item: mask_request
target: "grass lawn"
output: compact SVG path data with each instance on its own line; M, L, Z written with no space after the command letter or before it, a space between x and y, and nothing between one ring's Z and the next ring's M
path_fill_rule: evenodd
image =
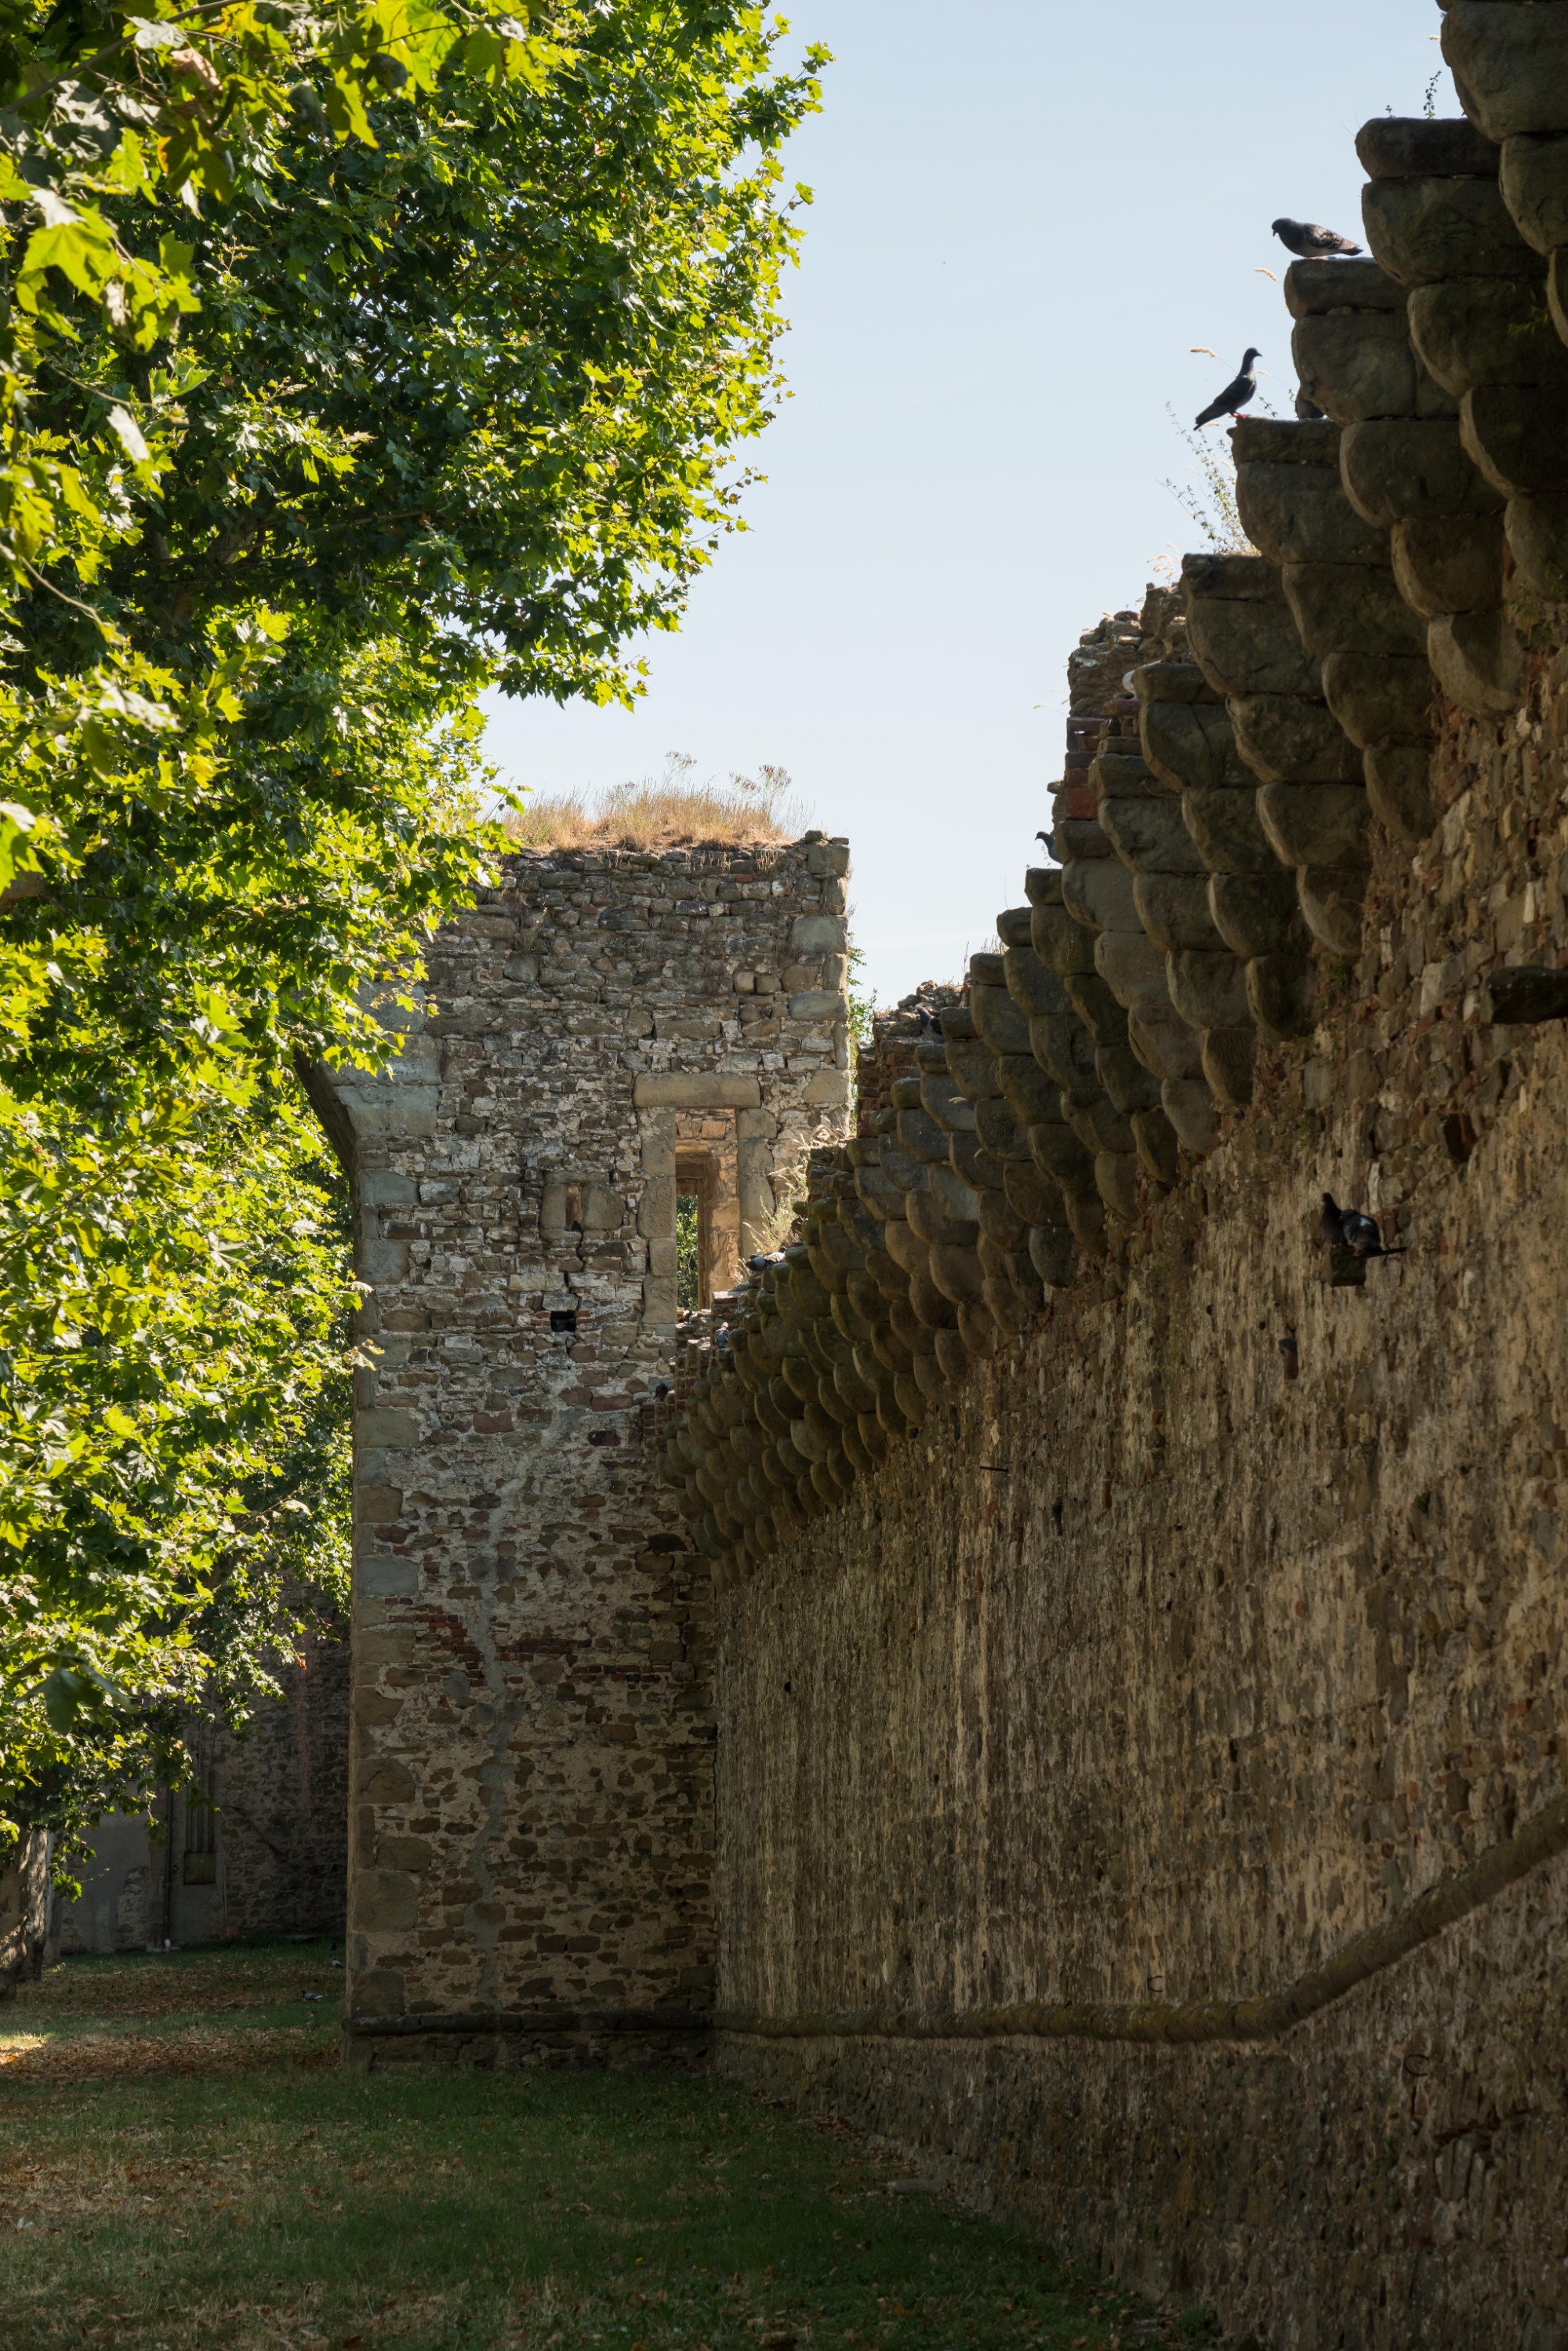
M337 2063L338 1972L325 1944L68 1961L0 2012L0 2344L8 2351L120 2345L131 2351L256 2351L282 2345L327 2351L476 2351L601 2343L615 2351L815 2351L826 2346L1014 2351L1207 2340L1207 2331L1137 2307L1072 2273L1023 2230L969 2213L945 2194L888 2192L904 2170L839 2126L783 2112L721 2080L623 2072L342 2072Z

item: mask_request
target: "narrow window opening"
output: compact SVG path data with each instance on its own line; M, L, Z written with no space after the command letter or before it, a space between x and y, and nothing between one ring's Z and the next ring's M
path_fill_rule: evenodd
M575 1332L577 1328L577 1310L551 1310L549 1315L549 1326L552 1332Z
M185 1791L183 1881L186 1886L215 1884L216 1878L217 1823L215 1800L215 1774L210 1762L202 1762L196 1782Z
M568 1185L565 1193L564 1217L565 1228L569 1231L580 1233L582 1229L582 1193L580 1186Z
M694 1312L701 1303L701 1200L695 1192L678 1193L676 1200L676 1301L679 1309Z

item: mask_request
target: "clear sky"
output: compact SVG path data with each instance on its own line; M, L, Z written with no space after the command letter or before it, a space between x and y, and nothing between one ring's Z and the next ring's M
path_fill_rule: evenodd
M788 277L785 365L793 396L754 453L766 476L693 596L681 634L651 639L649 690L633 713L498 703L490 716L488 754L508 781L542 789L595 788L660 770L669 750L693 754L703 775L785 765L812 822L852 840L854 931L881 1003L927 977L955 977L1001 908L1017 904L1061 758L1066 653L1103 612L1138 602L1155 563L1200 541L1162 481L1186 478L1190 460L1165 411L1190 419L1229 379L1249 342L1262 349L1261 391L1287 415L1294 387L1273 217L1287 213L1361 235L1354 131L1374 113L1418 114L1440 59L1433 0L1320 0L1305 12L1260 0L1124 0L1115 7L999 0L982 11L914 0L798 0L792 31L831 46L822 112L793 143L788 164L814 192L801 266ZM1443 73L1437 112L1459 110Z

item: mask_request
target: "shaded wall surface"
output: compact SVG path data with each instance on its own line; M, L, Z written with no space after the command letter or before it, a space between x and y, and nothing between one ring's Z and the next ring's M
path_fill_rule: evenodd
M180 1946L214 1940L316 1936L341 1938L345 1917L350 1652L346 1638L325 1625L298 1636L295 1663L281 1672L282 1697L261 1701L241 1737L218 1725L209 1732L200 1791L174 1794L171 1855L168 1795L160 1796L152 1815L111 1815L89 1833L92 1859L70 1865L82 1896L56 1908L55 1938L62 1954L147 1949L169 1939Z
M852 2112L1152 2288L1212 2305L1271 2346L1568 2344L1568 2027L1560 1966L1568 1916L1561 1482L1568 1468L1568 1034L1489 1019L1489 979L1508 965L1568 966L1568 664L1540 653L1518 715L1489 725L1449 712L1431 775L1440 821L1422 851L1375 846L1361 956L1326 969L1311 1033L1259 1047L1252 1100L1168 1193L1146 1184L1137 1223L851 1493L718 1602L720 1978L723 2063L771 2088ZM1340 1287L1317 1226L1322 1188L1378 1212L1394 1254Z
M698 2050L711 2008L713 1813L709 1571L653 1468L652 1436L677 1355L675 1200L707 1154L727 1249L754 1251L805 1153L843 1134L849 1089L845 1011L844 846L812 833L798 843L674 851L520 852L432 946L428 998L389 1077L349 1073L316 1093L355 1180L366 1300L356 1413L356 1541L348 1979L350 2053L359 2063L621 2047L676 2056Z

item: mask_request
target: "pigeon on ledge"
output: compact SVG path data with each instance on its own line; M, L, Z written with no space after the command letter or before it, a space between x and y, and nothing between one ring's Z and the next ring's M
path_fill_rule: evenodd
M1303 391L1298 390L1294 402L1294 412L1298 421L1324 421L1325 413Z
M1360 255L1363 249L1361 246L1323 226L1281 216L1271 223L1272 231L1293 255L1302 258Z
M1332 1247L1346 1247L1354 1256L1364 1259L1406 1253L1401 1249L1389 1249L1385 1247L1379 1228L1372 1217L1354 1208L1340 1208L1326 1190L1322 1196L1321 1230L1326 1242Z
M923 1008L918 1008L919 1031L922 1038L927 1037L939 1040L943 1038L944 1033L940 1018Z
M768 1267L784 1261L784 1252L780 1250L758 1252L749 1256L746 1261L748 1269L753 1271L759 1272Z
M1261 354L1255 347L1245 352L1239 374L1194 421L1199 429L1225 413L1234 415L1256 395L1257 384L1253 363Z

